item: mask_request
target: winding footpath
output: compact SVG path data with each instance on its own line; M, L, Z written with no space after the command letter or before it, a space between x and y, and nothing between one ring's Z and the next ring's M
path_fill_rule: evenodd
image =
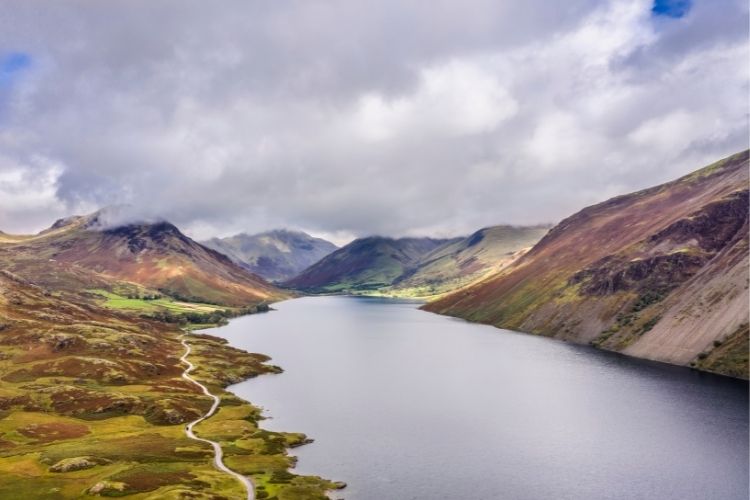
M254 486L251 480L245 476L233 471L224 464L223 459L223 452L219 443L196 436L193 430L195 425L212 416L216 411L220 403L219 397L213 394L202 384L188 374L196 368L187 358L191 352L191 346L187 343L184 333L181 337L181 342L186 350L180 360L188 366L181 377L200 387L205 395L213 399L213 403L209 410L201 417L196 420L189 423L186 427L186 434L188 438L210 444L214 450L214 463L217 468L223 472L232 476L243 484L247 492L247 500L255 500L255 493Z

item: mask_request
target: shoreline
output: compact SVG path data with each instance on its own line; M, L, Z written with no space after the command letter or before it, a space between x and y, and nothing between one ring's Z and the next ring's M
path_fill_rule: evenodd
M628 359L657 364L675 368L687 369L698 374L703 374L722 377L728 379L750 383L750 379L701 368L700 366L695 366L673 363L666 361L633 355L625 352L606 348L587 342L580 342L572 339L558 338L553 335L538 334L507 328L490 323L474 320L461 316L437 312L423 307L418 308L422 311L440 316L451 318L473 324L483 325L494 328L498 330L505 330L535 337L547 338L554 341L566 343L589 348L597 352L606 353L623 357Z
M509 375L511 367L522 378L494 378L509 397L517 391L511 387L520 381L543 394L548 386L544 378L570 386L575 396L578 374L597 374L590 379L596 395L609 379L624 387L629 398L646 386L649 398L664 392L666 388L687 388L690 395L694 386L716 387L729 393L744 386L732 379L694 374L675 366L632 358L613 359L612 353L582 345L553 343L518 332L504 332L479 324L475 326L458 318L425 315L411 306L400 306L396 300L336 297L310 297L278 306L278 316L242 320L210 333L224 337L234 346L268 353L287 369L286 377L262 379L227 387L229 391L265 407L273 429L307 429L318 445L299 452L300 473L318 472L350 481L349 489L328 498L350 497L377 498L398 497L396 485L411 493L411 485L401 475L404 467L376 469L394 483L386 486L368 465L387 464L390 451L400 457L406 456L399 447L406 442L403 451L422 441L438 442L442 426L434 430L436 436L420 436L413 441L395 440L396 447L385 450L357 440L359 436L374 437L377 429L396 432L401 425L384 419L380 409L400 400L397 390L369 391L364 388L393 387L383 382L389 378L369 376L381 357L399 360L387 371L407 374L414 372L414 379L399 378L410 391L435 386L432 377L423 376L425 366L444 366L440 380L481 381L490 379L472 377L488 373ZM413 348L433 342L457 349L436 347L426 353L445 352L445 361L414 364L415 356L407 355ZM434 401L440 406L456 392L464 393L458 385L440 384L447 390L438 390ZM571 367L570 375L555 376L555 371L544 371L546 365L539 363L539 370L527 367L540 359L552 362L550 366ZM402 439L415 422L407 409L403 414L387 411L405 423ZM476 359L477 365L466 370L446 363ZM392 330L392 334L403 333L414 342L405 344L400 337L379 335L380 330ZM467 416L464 409L446 410L447 420ZM352 355L370 356L375 351L380 356L362 365ZM600 393L617 408L618 395L604 390ZM488 356L464 357L467 345ZM373 412L363 402L376 395L379 402ZM417 492L429 489L422 480L429 475L420 475ZM514 399L497 399L499 415L505 412L503 403ZM495 363L494 346L504 363ZM343 356L355 361L337 363ZM561 402L553 397L549 408ZM623 434L635 430L625 425ZM476 385L478 393L484 392L483 385ZM539 410L529 397L529 406ZM642 409L649 415L651 404ZM422 355L415 358L441 359ZM664 407L676 407L673 403L664 403ZM422 329L413 338L410 332ZM493 368L499 364L505 364L507 368ZM357 320L341 322L342 317ZM374 324L371 333L365 325ZM453 450L447 449L445 455L453 455ZM404 322L392 323L401 316ZM532 420L544 413L529 416ZM459 377L449 374L455 369ZM467 373L473 378L461 378ZM435 451L442 453L438 444Z
M226 326L228 324L212 325L188 331L183 330L180 340L185 341L188 334L198 341L210 339L211 343L219 343L228 350L243 355L263 358L263 364L272 369L261 373L251 373L245 376L233 377L215 384L224 394L207 394L214 398L214 413L209 412L189 425L197 425L203 423L210 425L212 417L216 418L227 405L234 408L248 407L251 414L248 418L252 421L257 429L256 433L283 438L283 449L278 450L287 462L282 478L293 484L297 477L304 482L305 487L310 489L310 494L321 494L331 499L333 493L347 487L345 482L329 480L313 474L297 474L295 470L297 457L291 454L291 450L315 442L304 434L279 430L271 430L261 426L260 422L269 418L263 415L264 409L247 399L240 397L229 389L232 386L252 379L259 375L283 374L283 369L275 365L266 365L270 358L264 354L252 353L240 347L233 346L225 338L205 332ZM269 483L278 484L274 481L258 481L255 476L265 476L265 473L244 472L225 464L226 469L221 468L215 460L215 467L243 483L248 492L253 491L253 496L248 495L248 500L260 500L266 497ZM227 459L227 454L223 451L222 442L198 437L198 441L209 442L216 452L217 446L221 452L221 460ZM225 446L237 447L236 440L230 437L222 441ZM258 313L252 313L230 318L230 321L254 315ZM190 363L194 369L201 370L201 365L184 360L186 363ZM195 381L206 391L211 392L202 384L190 376L191 381ZM230 458L237 458L243 455L230 455ZM292 297L281 302L302 297ZM263 452L257 456L269 456ZM287 483L278 483L281 488ZM210 347L206 357L211 355ZM271 308L263 313L275 310ZM246 484L241 478L247 479ZM182 359L190 353L185 353ZM232 400L237 402L232 404Z

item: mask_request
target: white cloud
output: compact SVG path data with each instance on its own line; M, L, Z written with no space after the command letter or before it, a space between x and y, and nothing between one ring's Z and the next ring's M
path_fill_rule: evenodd
M47 224L51 218L63 214L65 210L65 205L57 196L57 182L63 171L62 165L51 160L40 156L33 157L26 163L20 163L12 158L0 155L0 228L6 232L22 231L28 228L35 229L40 229L39 223Z
M40 157L35 157L31 159L29 164L20 164L7 157L0 157L0 203L4 211L12 211L35 210L59 205L59 201L56 196L56 183L63 171L62 166L46 158Z
M419 85L413 94L390 99L375 93L368 93L361 98L358 104L357 119L359 128L365 140L378 141L405 135L447 135L454 136L489 132L499 124L518 113L518 104L498 80L498 76L483 70L475 64L452 61L439 66L427 68L421 71Z
M219 4L186 0L177 11L168 4L111 1L98 10L71 1L42 6L32 2L9 0L0 7L0 46L29 53L33 61L22 83L0 93L0 179L7 179L0 191L0 229L36 229L68 211L115 203L131 203L142 215L162 215L200 237L285 226L346 239L352 235L468 232L490 224L552 222L607 196L666 181L747 146L747 4L737 0L698 0L685 18L654 20L648 0L571 0L566 2L469 0L460 4L394 0L331 3L230 1Z
M526 151L534 165L538 166L538 173L546 175L556 172L561 173L577 165L581 165L581 160L586 157L600 157L605 150L595 130L585 130L575 115L565 112L553 112L543 118L535 129L531 138L525 145Z
M636 146L650 148L661 153L678 153L690 147L691 143L700 138L710 138L712 129L720 128L721 124L718 120L713 120L698 113L692 114L684 110L677 110L671 113L648 120L642 124L628 135L628 139L633 142Z

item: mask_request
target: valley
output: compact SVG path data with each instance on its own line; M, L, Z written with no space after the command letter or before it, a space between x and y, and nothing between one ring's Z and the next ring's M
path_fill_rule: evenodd
M1 0L0 5L0 500L700 500L749 500L750 488L750 0L667 0L255 1Z
M342 293L373 292L389 286L397 279L412 268L423 256L452 241L448 240L427 238L402 238L398 239L376 236L372 236L355 240L344 247L330 254L311 266L295 277L283 283L287 287L310 293Z
M452 239L365 237L338 248L293 232L271 231L243 246L234 239L214 246L237 244L246 254L229 256L195 242L166 220L110 225L108 209L60 220L37 235L0 234L0 498L21 492L26 499L116 496L139 498L194 498L322 499L345 483L291 472L297 461L287 450L311 442L305 434L265 428L262 409L225 389L257 376L283 372L265 355L246 352L200 330L222 326L241 315L257 321L277 303L308 294L419 298L425 310L538 335L592 345L597 348L739 378L748 379L748 234L748 153L744 151L678 180L591 206L553 226L494 226ZM308 320L315 322L317 311L312 308Z
M282 285L307 294L345 294L384 297L418 298L426 301L425 310L534 334L582 343L635 356L748 379L748 207L748 154L745 150L671 182L618 197L584 209L554 226L498 226L482 229L464 238L447 239L366 237L356 240L326 256Z
M459 288L500 270L519 257L545 235L549 228L545 226L522 227L510 226L497 226L482 229L468 236L449 239L369 237L358 239L325 257L283 285L308 293L343 293L429 299Z

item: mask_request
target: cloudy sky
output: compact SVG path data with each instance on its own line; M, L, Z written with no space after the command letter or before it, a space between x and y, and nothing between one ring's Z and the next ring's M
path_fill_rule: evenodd
M282 227L303 229L341 241L356 235L455 235L497 223L527 224L556 221L593 202L674 178L748 146L748 5L746 0L430 0L227 1L181 0L30 2L26 0L4 0L0 6L0 229L9 232L33 232L68 214L89 212L109 204L129 204L138 217L164 216L197 238Z

